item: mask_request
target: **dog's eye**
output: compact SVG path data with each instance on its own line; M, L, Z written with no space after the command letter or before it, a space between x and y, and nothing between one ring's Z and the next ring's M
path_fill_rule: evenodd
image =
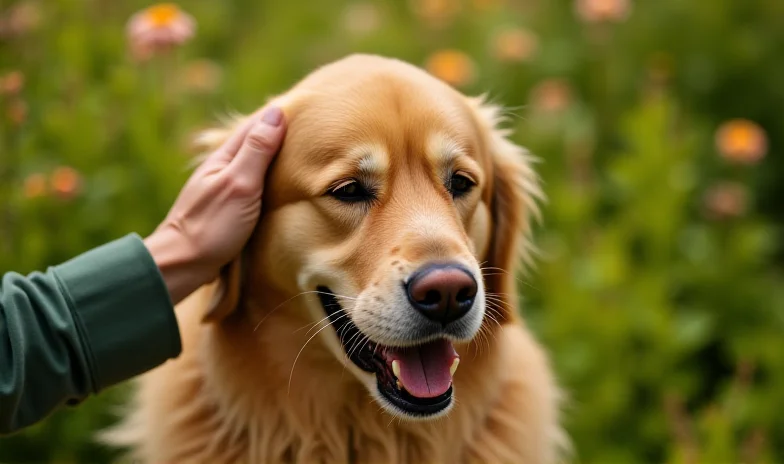
M341 201L348 202L356 202L369 201L373 199L374 195L366 189L358 182L354 180L348 180L341 183L329 191L329 195L330 195Z
M470 178L463 174L459 173L454 173L450 180L449 186L449 190L453 197L457 198L468 193L476 184Z

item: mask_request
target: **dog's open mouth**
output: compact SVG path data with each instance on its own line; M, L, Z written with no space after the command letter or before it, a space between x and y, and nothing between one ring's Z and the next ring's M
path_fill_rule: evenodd
M361 369L367 372L375 373L379 391L391 404L409 415L423 417L437 414L449 407L452 401L452 377L458 365L459 358L451 343L443 339L433 341L417 346L403 348L380 345L368 339L350 319L332 292L327 287L319 286L318 290L321 303L337 334L349 359Z

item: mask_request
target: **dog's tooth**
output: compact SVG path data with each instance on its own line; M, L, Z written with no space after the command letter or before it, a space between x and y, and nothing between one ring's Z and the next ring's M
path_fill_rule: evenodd
M459 364L459 358L454 358L454 359L450 367L450 375L453 376L454 376Z
M397 360L393 360L392 363L392 370L394 375L399 378L400 376L400 368L399 361Z
M404 388L403 384L398 380L396 381L397 387L398 389L402 391L406 389Z

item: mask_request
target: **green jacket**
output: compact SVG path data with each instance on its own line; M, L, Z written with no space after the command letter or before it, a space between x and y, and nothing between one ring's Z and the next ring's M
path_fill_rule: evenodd
M0 434L7 434L39 421L63 404L77 404L89 395L149 370L178 355L181 350L180 336L171 301L159 270L139 236L131 234L81 255L44 273L36 272L25 277L15 273L5 273L0 284Z

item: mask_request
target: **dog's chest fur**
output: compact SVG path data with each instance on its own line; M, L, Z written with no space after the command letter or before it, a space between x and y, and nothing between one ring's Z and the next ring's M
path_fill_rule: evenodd
M517 340L524 332L514 329L511 338L499 331L493 344L481 346L481 352L461 353L466 358L455 378L456 405L445 418L423 422L402 421L386 413L361 384L315 339L302 352L298 352L309 337L301 319L273 316L261 326L207 327L198 324L197 312L179 311L183 343L183 355L141 378L133 414L106 436L113 444L130 446L141 462L257 463L366 462L414 463L419 462L548 462L560 435L555 422L555 398L541 397L553 388L539 383L550 381L545 367L537 359L536 346L529 340ZM520 369L526 369L531 377L514 374Z

